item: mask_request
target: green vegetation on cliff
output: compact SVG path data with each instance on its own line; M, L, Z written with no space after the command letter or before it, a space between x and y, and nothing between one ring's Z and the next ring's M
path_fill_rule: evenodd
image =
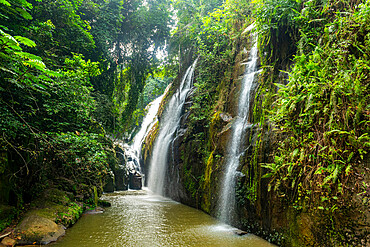
M243 73L243 65L246 61L250 34L245 28L255 22L262 70L252 104L251 122L255 125L248 131L245 143L245 155L241 158L238 170L243 175L238 179L236 191L240 226L262 235L279 231L285 239L270 235L275 242L287 245L311 245L315 243L333 245L360 245L367 241L368 222L369 172L370 131L369 78L369 1L335 1L258 0L254 1L212 1L205 3L201 1L174 1L179 20L171 38L170 55L173 61L179 61L179 78L191 61L199 57L194 80L195 90L190 97L191 106L187 106L188 117L182 127L187 129L176 152L180 154L180 161L174 164L182 173L181 182L190 200L185 201L215 216L222 175L224 172L228 141L235 110L240 82L239 78Z
M278 70L291 68L286 79L279 83L275 83L279 90L265 94L265 100L270 101L270 107L263 112L283 138L279 141L274 156L274 163L264 165L272 171L264 176L272 176L270 186L291 200L299 208L316 206L320 209L335 210L344 204L344 198L348 198L349 191L360 193L363 185L352 176L356 173L361 174L368 160L368 152L370 147L369 128L369 69L368 28L370 4L366 2L358 5L354 2L343 2L339 5L333 1L329 1L325 4L320 4L310 1L298 4L287 2L280 7L291 9L283 14L276 10L269 18L257 18L257 26L263 37L260 41L261 50L265 51L268 46L272 52L266 54L264 61L266 66L272 66L272 73L265 75L265 80L277 81ZM291 28L288 39L296 41L295 46L296 53L287 53L279 55L292 62L285 62L286 67L280 67L283 62L275 61L278 48L270 40L278 40L287 36L285 32L287 27ZM276 9L278 3L266 2L259 7L258 13ZM262 92L267 87L261 87Z

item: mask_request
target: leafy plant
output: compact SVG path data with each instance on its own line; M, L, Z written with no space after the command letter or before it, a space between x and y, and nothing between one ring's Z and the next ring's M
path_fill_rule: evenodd
M292 198L298 205L317 204L329 205L339 203L347 192L345 184L356 183L350 176L364 163L370 150L369 127L370 120L369 109L369 73L370 65L367 58L370 54L367 44L369 38L366 34L368 30L369 12L369 3L363 3L350 14L343 16L339 13L324 27L325 32L319 35L320 42L313 49L296 56L294 60L295 64L289 75L289 81L287 85L277 84L279 90L276 95L277 99L269 116L280 130L288 137L280 141L275 156L275 162L265 166L271 170L268 176L272 176L272 187L283 195L293 191L297 197ZM323 208L331 208L326 206L319 206Z

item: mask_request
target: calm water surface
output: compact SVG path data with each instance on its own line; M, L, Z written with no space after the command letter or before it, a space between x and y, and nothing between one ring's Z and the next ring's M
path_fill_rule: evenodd
M274 246L267 242L253 235L238 236L231 232L234 229L229 226L220 224L217 220L200 211L160 196L154 195L147 191L129 191L102 195L102 199L112 202L112 207L106 209L105 213L92 215L84 215L72 228L68 229L66 235L59 241L50 246L54 246L72 247L117 246L150 247L157 246L165 247L176 246L183 247L187 246L202 247L224 247L231 246L236 247L240 246L247 247L261 247Z

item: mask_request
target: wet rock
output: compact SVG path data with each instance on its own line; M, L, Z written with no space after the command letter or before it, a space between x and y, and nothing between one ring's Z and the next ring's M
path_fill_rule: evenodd
M100 207L96 207L95 209L89 210L84 213L85 214L99 214L104 213L104 209Z
M98 206L100 206L104 208L105 207L111 207L111 203L107 201L103 200L100 200L99 198L98 202Z
M134 173L130 173L130 183L129 185L130 189L140 190L142 187L142 177L140 173L136 172Z
M1 243L0 247L1 245L4 246L11 246L11 247L16 245L17 241L9 237L5 237L1 242Z
M126 190L128 189L128 185L126 181L127 175L127 170L124 166L120 165L118 169L113 171L115 176L116 191L117 190Z
M107 176L105 187L104 185L103 191L109 193L114 192L115 188L115 177L113 172L111 172L108 177Z
M63 226L57 224L51 220L37 215L30 215L23 219L17 227L16 226L15 232L20 239L17 244L35 244L33 243L42 244L47 244L51 242L56 241L59 237L64 235L65 231Z
M235 232L233 233L240 236L244 236L244 235L248 234L248 233L239 229L232 231Z
M225 122L229 122L233 119L231 115L227 113L223 113L223 112L219 114L220 118Z

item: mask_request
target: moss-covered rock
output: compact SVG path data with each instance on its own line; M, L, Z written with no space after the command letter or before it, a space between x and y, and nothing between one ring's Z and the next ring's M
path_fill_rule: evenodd
M37 199L31 203L31 208L26 214L26 216L36 215L50 220L59 224L63 224L66 228L70 226L77 222L83 211L84 207L82 202L76 202L73 194L53 188L46 191Z
M64 227L62 225L58 225L51 220L40 216L36 214L32 214L25 217L19 224L15 230L15 234L17 235L18 240L18 244L47 244L51 242L56 241L59 237L64 235L65 233Z

